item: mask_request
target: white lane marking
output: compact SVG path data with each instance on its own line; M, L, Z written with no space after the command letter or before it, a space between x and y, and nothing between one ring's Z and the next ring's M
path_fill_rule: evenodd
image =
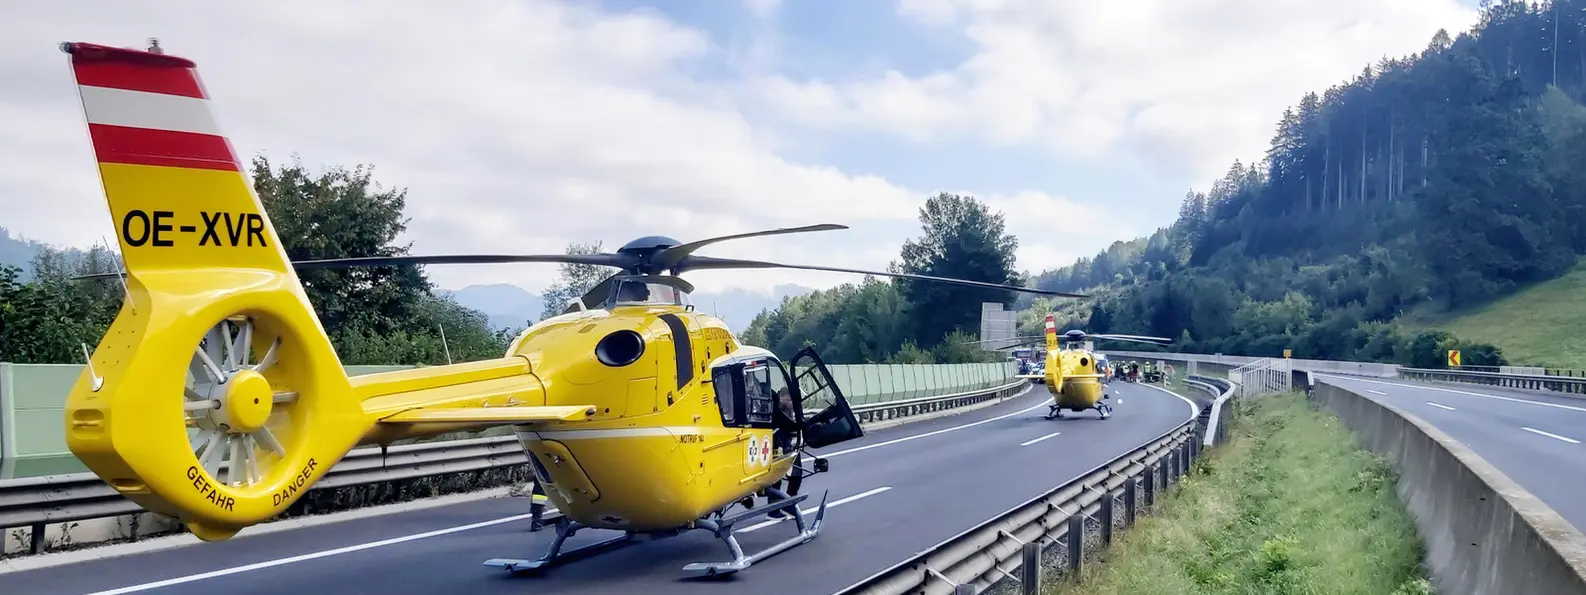
M1060 435L1060 432L1054 432L1022 443L1018 446L1028 446L1045 440L1056 436Z
M1499 396L1433 386L1404 384L1329 374L1316 373L1316 375L1358 382L1372 383L1403 388L1407 388L1438 391L1456 394L1528 404L1582 412L1586 412L1586 408L1522 399Z
M1436 407L1451 411L1457 411L1457 409L1434 402L1427 401L1426 404Z
M891 486L883 486L858 494L827 503L827 509L832 508L884 492L890 490ZM742 529L738 529L737 532L750 532L788 520L788 518L782 518L778 519L770 519ZM802 514L811 515L818 511L818 506L807 509L801 509Z
M1171 395L1178 398L1183 401L1189 406L1190 412L1190 418L1192 419L1198 416L1199 410L1192 400L1167 389L1150 384L1141 383L1140 385L1155 389Z
M376 548L438 536L472 530L531 518L532 514L520 514L476 523L338 548L202 573L92 593L88 595L117 595L137 592L256 570Z
M1388 394L1384 392L1371 389L1367 389L1366 388L1367 392L1372 393L1378 395L1385 396Z
M1573 444L1580 444L1580 441L1567 437L1528 427L1522 427L1521 429L1537 434Z
M891 445L990 423L1025 413L1047 405L1044 399L1041 403L1019 411L983 420L962 425L904 437L878 443L862 446L827 454L817 455L823 458L829 458L837 456ZM1033 389L1033 385L1013 398L1021 398ZM801 464L806 464L812 462L813 458L807 457L801 460Z

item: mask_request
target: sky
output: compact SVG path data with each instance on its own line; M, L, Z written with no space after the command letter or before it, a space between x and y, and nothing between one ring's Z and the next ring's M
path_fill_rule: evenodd
M10 2L0 48L0 225L34 240L83 248L114 236L61 40L139 47L155 36L168 53L195 60L226 132L240 153L323 166L369 164L383 186L405 188L413 253L561 253L569 242L601 241L608 250L639 236L665 235L682 241L776 227L839 222L851 229L722 243L701 254L883 270L907 240L921 235L917 214L927 197L943 191L974 195L1003 214L1019 242L1018 267L1034 272L1052 269L1171 223L1186 190L1207 188L1236 158L1251 163L1263 156L1282 111L1305 94L1345 81L1379 58L1420 52L1440 27L1455 35L1476 23L1475 0L1140 0L1114 3L1059 0L569 0L203 2L192 0ZM428 267L429 277L444 289L504 281L538 292L556 277L547 264ZM698 286L766 291L783 282L824 288L857 279L839 274L785 271L707 272L686 275Z

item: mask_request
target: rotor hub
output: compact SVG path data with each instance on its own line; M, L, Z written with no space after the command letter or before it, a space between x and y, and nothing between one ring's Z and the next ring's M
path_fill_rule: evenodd
M244 369L234 373L224 382L214 387L211 392L221 392L217 400L219 405L213 414L216 422L237 433L250 433L258 430L264 426L273 410L273 391L267 379L257 371Z
M287 451L276 431L290 431L289 412L299 401L296 391L276 391L265 374L281 359L282 339L277 335L260 354L253 349L267 342L254 340L255 322L247 316L238 315L223 319L207 333L195 350L189 366L190 384L184 391L183 407L187 415L187 424L198 432L189 439L200 468L219 483L237 488L261 483L277 462L285 459Z

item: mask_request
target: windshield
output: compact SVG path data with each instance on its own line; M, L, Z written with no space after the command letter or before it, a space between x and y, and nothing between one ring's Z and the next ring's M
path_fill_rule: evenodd
M639 305L689 305L687 294L665 284L627 280L621 282L615 287L611 303L614 306Z

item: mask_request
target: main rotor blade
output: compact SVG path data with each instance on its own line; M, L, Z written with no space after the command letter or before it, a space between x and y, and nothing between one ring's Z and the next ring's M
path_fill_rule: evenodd
M501 255L432 255L346 258L296 261L291 264L298 270L363 267L441 264L493 264L516 263L548 263L577 264L626 268L637 263L635 258L617 254L602 253L596 254Z
M635 266L638 262L636 257L619 254L599 253L595 254L504 255L431 255L341 258L294 261L291 265L298 270L438 264L495 264L518 263L550 263L604 266L625 269ZM72 277L72 280L100 279L125 276L121 273L101 273Z
M113 278L126 276L125 270L120 272L99 273L70 277L69 280L92 280Z
M1041 343L1041 339L1025 339L1021 340L1010 339L1006 340L992 340L968 342L965 344L994 344L1000 341L1013 341L997 347L992 347L989 345L983 345L982 349L995 350L1008 349Z
M677 274L687 270L712 270L766 268L779 268L872 275L930 281L994 289L998 289L1053 296L1077 298L1085 298L1089 296L1001 284L923 275L807 265L797 265L760 261L697 256L690 255L675 266Z
M834 224L818 224L807 226L788 228L782 228L723 236L694 241L665 249L654 256L652 262L657 271L669 270L695 251L705 246L730 240L808 232L848 229L846 225Z
M1144 343L1172 343L1172 340L1168 338L1134 335L1112 334L1089 334L1085 338L1096 339L1126 341Z
M1043 340L1045 336L1016 336L1000 339L989 339L965 342L965 344L974 344L995 343L1011 341L1032 342ZM1018 345L1023 343L1014 343Z

